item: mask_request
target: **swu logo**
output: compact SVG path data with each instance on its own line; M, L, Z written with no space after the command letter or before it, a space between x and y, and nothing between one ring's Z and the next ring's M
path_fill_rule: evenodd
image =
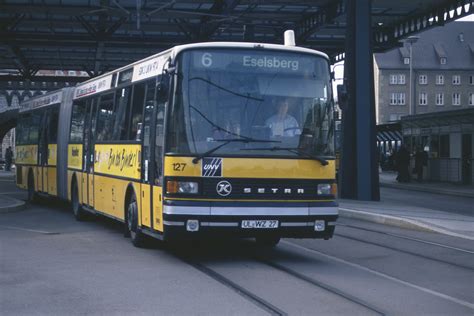
M222 158L204 158L202 164L202 176L205 177L222 177L222 162L223 164Z

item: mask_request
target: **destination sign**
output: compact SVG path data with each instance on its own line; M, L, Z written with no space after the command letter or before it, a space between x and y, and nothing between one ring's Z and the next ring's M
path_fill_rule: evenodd
M231 51L219 50L210 50L208 51L195 51L191 52L192 56L192 63L195 68L214 70L227 70L247 72L269 72L271 73L280 72L300 74L317 72L318 68L324 63L327 71L327 64L323 59L316 56L305 55L296 53L286 52L242 50Z
M91 95L107 90L111 88L112 79L112 75L108 75L108 76L100 78L96 80L89 82L88 82L77 87L76 88L74 94L74 99L75 99Z
M55 92L57 93L47 95L32 99L24 103L23 103L22 107L27 108L35 108L43 106L51 105L53 104L60 103L62 99L62 92Z
M133 71L132 82L133 82L148 78L155 76L161 75L164 69L164 66L169 58L169 54L159 56L138 64L134 66Z

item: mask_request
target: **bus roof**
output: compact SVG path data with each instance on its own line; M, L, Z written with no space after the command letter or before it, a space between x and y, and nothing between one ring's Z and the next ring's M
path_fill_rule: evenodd
M180 53L186 50L200 48L242 48L265 49L305 53L313 54L328 59L330 58L325 53L311 49L295 46L290 46L278 44L257 43L245 42L204 42L202 43L198 43L179 45L151 56L106 73L83 82L75 86L78 87L97 80L120 72L124 70L158 57L163 56L170 56L173 60Z

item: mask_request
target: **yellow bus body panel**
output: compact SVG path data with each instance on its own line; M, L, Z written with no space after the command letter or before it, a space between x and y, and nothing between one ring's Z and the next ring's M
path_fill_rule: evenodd
M163 232L163 214L162 210L163 210L162 206L163 204L162 199L163 201L162 194L162 187L153 186L153 200L154 208L153 212L154 220L154 229L160 232Z
M334 160L328 160L329 165L323 166L320 162L313 160L303 159L248 158L223 158L222 169L222 177L231 178L271 178L294 179L335 179L335 164ZM165 157L165 176L176 176L201 177L202 159L196 164L192 164L193 157L168 157Z
M140 166L141 144L97 144L95 147L95 154L94 171L101 174L122 177L139 180L141 175Z
M82 144L69 144L68 147L68 168L69 168L82 171L82 164L83 148ZM80 184L79 182L78 185Z
M57 170L55 166L53 167L48 167L48 174L47 178L48 188L48 194L52 195L53 196L57 196Z
M48 166L56 166L57 164L57 144L48 144L48 157L47 162Z
M142 184L141 187L142 194L141 195L141 223L142 225L147 227L151 227L150 210L151 189L151 185L147 184Z
M120 179L94 174L94 208L100 212L104 213L121 220L124 220L125 208L125 195L127 187L131 182L128 180ZM138 195L140 191L135 191L137 198L138 205L140 201Z

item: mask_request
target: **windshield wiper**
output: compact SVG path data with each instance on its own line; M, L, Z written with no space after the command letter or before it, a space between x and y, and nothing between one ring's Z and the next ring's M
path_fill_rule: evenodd
M280 143L281 141L264 140L260 139L255 139L247 137L243 138L227 139L219 139L213 140L217 142L223 141L223 143L207 151L206 152L196 156L192 161L195 164L200 160L205 157L213 153L219 149L230 143L235 142L249 143L253 142L270 143Z
M308 153L304 151L299 148L289 147L283 147L273 146L275 147L265 148L256 148L240 149L243 150L265 150L270 151L285 150L293 153L300 154L318 161L324 166L328 165L329 163L327 160L321 157Z

